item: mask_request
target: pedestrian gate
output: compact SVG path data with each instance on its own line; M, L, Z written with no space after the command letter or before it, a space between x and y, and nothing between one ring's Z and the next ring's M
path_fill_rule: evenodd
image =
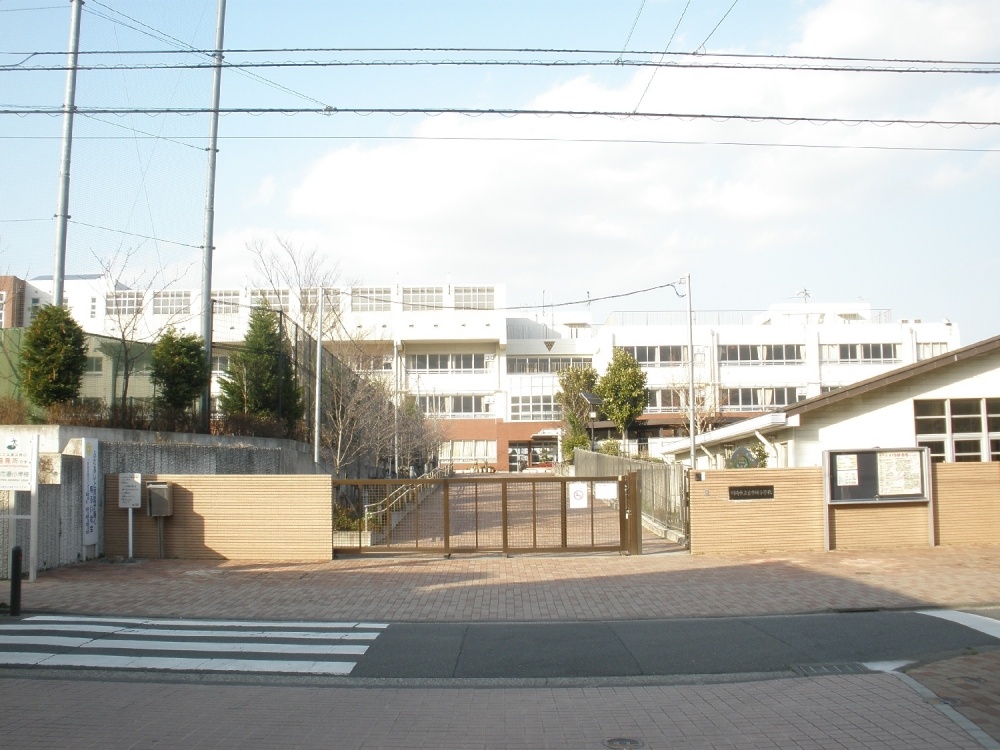
M578 552L616 552L638 555L641 551L641 522L636 474L619 477L579 478L503 476L478 476L396 480L334 480L334 552L404 552L453 553L492 552L515 553Z

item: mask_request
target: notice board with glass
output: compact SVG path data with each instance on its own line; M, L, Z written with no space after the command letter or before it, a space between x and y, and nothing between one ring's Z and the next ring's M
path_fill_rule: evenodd
M928 487L929 469L929 456L926 448L881 449L828 451L824 453L824 463L827 482L826 492L829 503L877 503L926 502L930 500Z

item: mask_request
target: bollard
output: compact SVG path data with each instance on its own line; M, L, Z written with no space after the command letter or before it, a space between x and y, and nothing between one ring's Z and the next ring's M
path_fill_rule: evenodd
M14 546L11 551L10 582L11 586L10 601L10 616L20 616L21 608L21 584L23 555L21 546Z

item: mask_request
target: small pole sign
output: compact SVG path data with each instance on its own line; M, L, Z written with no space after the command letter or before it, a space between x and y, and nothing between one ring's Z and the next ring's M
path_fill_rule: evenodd
M128 557L131 562L134 558L133 549L133 509L141 508L142 494L142 475L138 473L132 474L119 474L119 508L128 508Z

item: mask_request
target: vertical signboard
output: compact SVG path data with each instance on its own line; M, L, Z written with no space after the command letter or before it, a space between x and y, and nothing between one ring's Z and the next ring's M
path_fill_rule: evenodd
M98 544L98 475L99 471L98 454L98 441L84 438L82 442L83 490L82 505L83 527L82 543L85 547ZM86 550L84 550L84 559L86 559Z
M37 480L38 436L9 435L0 439L0 490L17 491L26 491L31 493L30 506L30 516L17 515L15 509L16 503L11 502L8 518L10 543L12 548L16 544L15 524L17 520L28 519L30 524L29 531L29 581L34 582L37 574L38 544L38 503Z

